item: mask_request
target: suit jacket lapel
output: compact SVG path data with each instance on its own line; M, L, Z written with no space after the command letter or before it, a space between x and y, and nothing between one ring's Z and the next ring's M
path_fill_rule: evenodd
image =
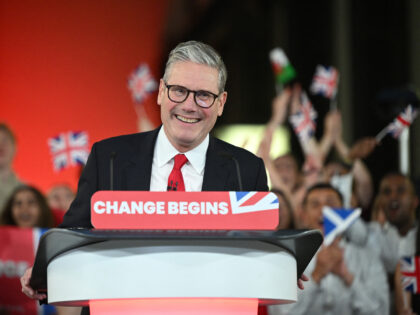
M210 137L209 145L206 156L206 161L203 180L202 191L222 191L226 190L227 185L227 181L232 171L231 167L229 167L229 160L221 154L222 149L218 146L214 138Z
M127 187L123 187L127 190L137 190L146 191L150 190L151 173L153 158L155 144L160 127L145 134L143 138L135 144L135 149L127 164L125 166L123 171L126 179L126 183Z

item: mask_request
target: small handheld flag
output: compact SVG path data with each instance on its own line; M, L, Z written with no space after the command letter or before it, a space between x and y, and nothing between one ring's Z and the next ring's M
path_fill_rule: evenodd
M416 294L419 292L420 276L420 256L412 256L410 257L405 257L401 258L400 263L401 269L401 278L402 286L405 291L409 291L414 294Z
M89 149L88 136L87 132L83 131L67 131L69 132L64 132L54 137L48 139L48 143L52 157L53 162L53 166L56 171L59 171L69 166L78 165L85 165L89 154Z
M149 68L147 64L140 64L130 75L128 81L128 89L131 91L133 100L138 103L142 103L147 96L151 93L157 90L158 85L157 83L151 74Z
M329 99L334 99L337 92L337 88L339 80L339 74L336 68L331 66L327 67L321 65L317 65L316 69L310 89L313 94L318 94L323 96Z
M308 142L310 138L314 135L316 129L316 125L315 120L317 117L317 113L314 109L306 93L302 91L301 96L301 106L298 112L294 114L290 115L289 120L294 129L295 133L303 144Z
M403 112L398 115L394 120L383 129L381 131L376 137L377 142L379 142L388 134L392 135L395 138L399 138L399 137L405 128L409 127L414 120L418 116L418 111L410 104L405 108Z
M328 246L333 242L336 237L342 233L357 220L360 216L361 212L361 208L353 209L336 209L329 207L325 206L323 209L323 214L324 236L324 245Z
M284 51L280 48L276 48L271 50L269 55L270 59L272 65L276 80L278 86L282 86L292 80L296 77L296 71L290 63Z

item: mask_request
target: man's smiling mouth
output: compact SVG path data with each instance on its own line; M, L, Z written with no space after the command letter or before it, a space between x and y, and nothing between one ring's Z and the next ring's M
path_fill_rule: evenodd
M177 115L175 115L176 118L181 121L187 123L195 123L199 122L199 119L193 118L188 118L183 116Z

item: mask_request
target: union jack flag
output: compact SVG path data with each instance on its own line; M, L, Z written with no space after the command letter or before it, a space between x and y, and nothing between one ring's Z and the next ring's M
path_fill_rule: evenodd
M304 144L314 135L316 129L316 125L315 120L317 117L317 113L314 109L306 93L302 91L301 96L301 106L299 111L289 117L289 121L293 127L296 134Z
M88 136L87 132L81 131L83 132L68 131L60 134L54 137L48 139L48 143L52 157L54 169L57 171L61 170L69 166L78 165L85 165L89 154Z
M398 138L402 132L405 128L410 126L413 121L416 117L418 113L418 111L411 106L413 105L409 105L404 109L405 110L401 113L387 126L387 130L394 138Z
M361 212L360 208L354 209L336 209L329 207L325 206L323 209L323 216L324 238L324 244L327 246L331 244L338 235L342 233L360 217Z
M413 294L417 294L419 290L420 278L420 256L412 256L410 257L405 257L401 258L400 263L401 268L402 284L404 290L412 292Z
M145 64L140 64L130 75L128 81L128 87L131 92L133 100L138 103L142 103L147 96L151 93L157 90L158 85L157 83L151 74L149 67Z
M273 193L269 192L236 192L232 191L229 192L232 209L232 214L238 214L268 210L279 209L279 204L277 196Z
M332 67L325 67L321 65L316 66L316 71L310 89L313 94L319 94L325 97L330 99L334 98L337 92L337 88L339 79L339 74L336 68Z

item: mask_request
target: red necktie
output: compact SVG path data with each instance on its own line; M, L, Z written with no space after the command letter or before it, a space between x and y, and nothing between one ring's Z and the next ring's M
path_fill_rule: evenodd
M174 158L174 165L168 179L168 185L167 190L170 191L185 191L185 187L181 169L183 166L187 161L187 157L183 154L177 154Z

